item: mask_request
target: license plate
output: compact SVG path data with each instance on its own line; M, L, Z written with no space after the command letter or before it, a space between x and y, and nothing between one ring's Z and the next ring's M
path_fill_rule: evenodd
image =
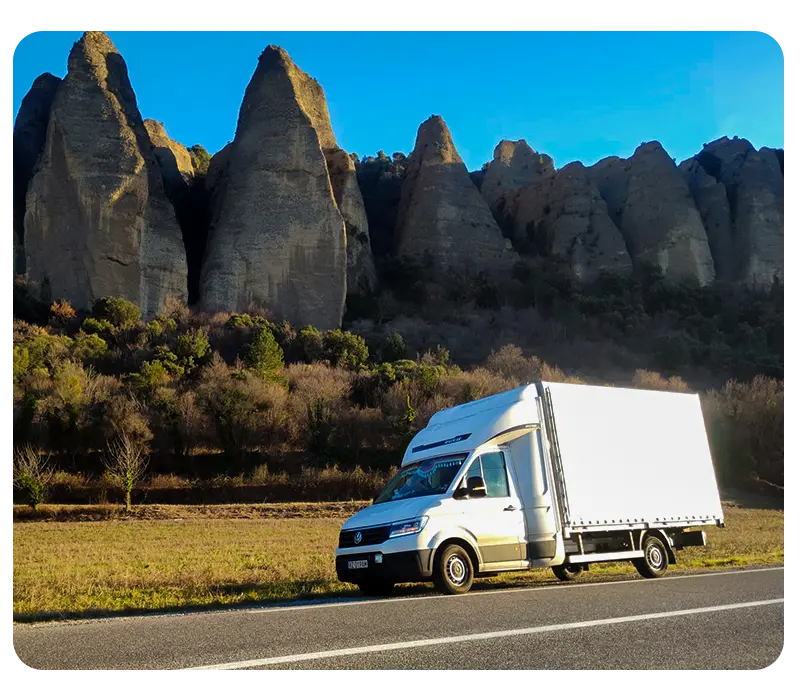
M348 569L363 569L368 568L368 560L364 559L365 560L352 560L347 562Z

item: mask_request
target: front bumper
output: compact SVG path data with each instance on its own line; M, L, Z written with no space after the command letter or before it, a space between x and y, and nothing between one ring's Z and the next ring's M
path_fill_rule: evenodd
M340 581L358 584L367 581L379 581L397 583L426 581L432 577L432 550L417 550L393 553L369 552L352 553L336 556L336 563L337 576ZM363 561L367 560L367 568L348 569L348 561ZM378 564L375 560L376 555L382 555L382 562Z

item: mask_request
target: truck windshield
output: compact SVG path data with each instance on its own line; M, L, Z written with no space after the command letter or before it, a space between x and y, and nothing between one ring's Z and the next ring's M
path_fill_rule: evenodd
M374 501L375 504L410 498L445 493L455 477L468 454L457 454L432 458L411 464L401 469L389 482Z

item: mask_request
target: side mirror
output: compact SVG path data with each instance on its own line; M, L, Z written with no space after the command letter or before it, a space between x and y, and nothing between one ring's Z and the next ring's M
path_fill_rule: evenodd
M483 479L479 476L468 477L466 487L467 493L470 498L480 498L486 496L486 487Z

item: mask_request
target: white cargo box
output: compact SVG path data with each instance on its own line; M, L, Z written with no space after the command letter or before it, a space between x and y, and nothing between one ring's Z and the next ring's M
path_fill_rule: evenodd
M548 418L555 418L555 453L560 456L564 526L574 529L614 529L626 524L663 525L688 525L713 524L723 516L699 399L698 395L542 382L549 407Z

